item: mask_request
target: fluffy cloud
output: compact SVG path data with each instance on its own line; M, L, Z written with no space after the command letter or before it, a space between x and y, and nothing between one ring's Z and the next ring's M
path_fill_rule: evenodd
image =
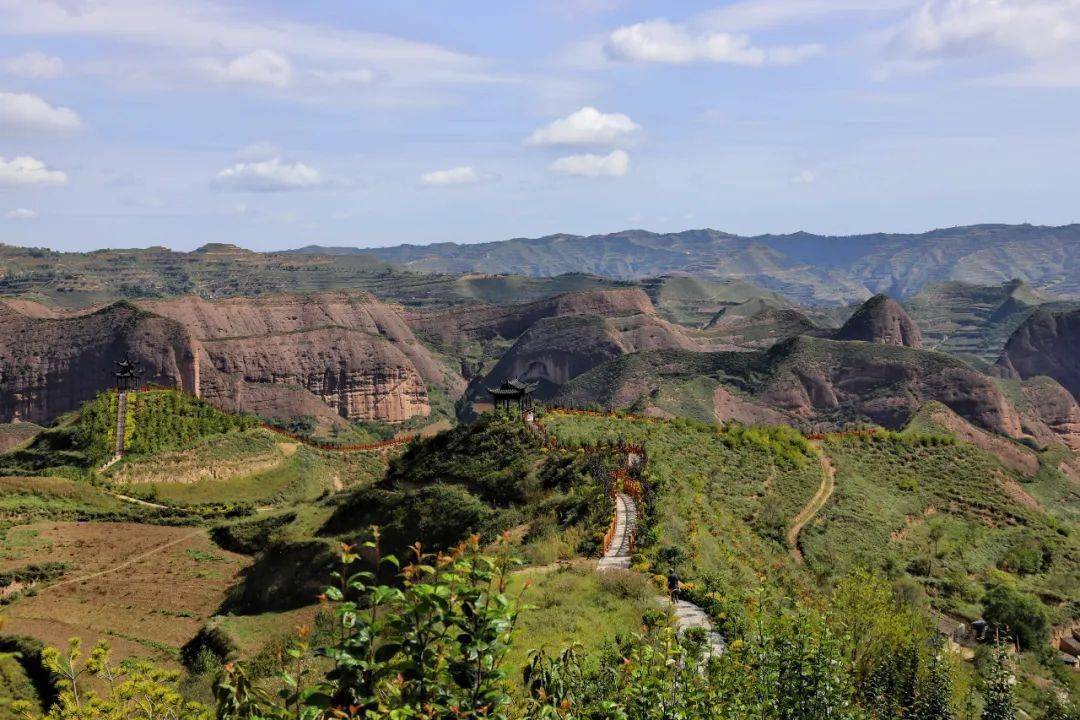
M30 51L18 57L8 59L0 62L0 69L8 74L31 78L54 78L63 75L65 71L65 65L62 59L44 54L38 51Z
M603 113L593 107L586 106L566 117L557 120L545 127L537 129L525 140L529 145L610 145L619 143L637 134L642 128L626 115L618 113Z
M752 66L796 64L822 52L823 48L816 44L790 46L760 47L753 45L746 35L703 29L699 30L662 20L652 20L618 28L610 34L605 45L605 52L611 58L624 61L681 64L700 62L710 62Z
M16 208L6 212L5 217L9 219L24 220L33 219L38 217L38 213L36 211L26 208Z
M37 131L67 133L76 131L82 128L82 121L74 111L65 107L54 107L39 97L31 94L4 93L0 91L0 129L15 131Z
M267 49L259 49L236 58L227 64L210 63L209 67L222 81L260 85L282 88L293 84L294 70L291 61L283 55Z
M567 156L558 159L548 166L551 171L562 174L589 177L622 177L628 173L630 165L630 157L624 150L616 150L607 155L585 154Z
M902 23L887 33L889 47L900 68L927 69L950 59L986 56L1009 56L1026 62L1021 69L1006 76L1008 80L1033 84L1080 84L1080 3L1075 0L929 0L921 5Z
M238 191L261 192L272 192L311 189L324 184L324 179L316 169L301 163L283 163L280 158L274 157L266 160L253 162L240 162L218 172L212 183L216 188Z
M804 169L791 178L791 182L795 184L810 184L816 182L816 175L812 170Z
M65 185L69 179L64 172L50 169L42 162L30 156L15 157L8 161L0 155L0 187L52 186Z
M436 187L471 185L480 183L492 177L480 173L470 166L460 166L454 168L429 172L421 176L421 181L424 185Z
M907 21L897 29L894 40L897 48L916 55L931 56L980 54L990 48L1006 49L1028 56L1037 56L1053 53L1064 45L1075 44L1080 36L1080 5L1070 0L932 0L921 5Z

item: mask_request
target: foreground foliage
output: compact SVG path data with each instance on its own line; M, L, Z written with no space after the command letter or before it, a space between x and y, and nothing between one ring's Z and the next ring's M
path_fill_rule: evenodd
M960 678L953 656L944 651L918 612L901 604L885 582L862 572L843 580L825 607L759 598L744 609L743 630L729 635L725 652L713 657L701 631L676 632L665 610L647 611L640 628L591 656L574 646L559 653L533 651L522 673L523 686L516 686L506 661L522 604L506 592L513 565L503 541L494 555L483 553L476 537L447 553L430 555L415 546L413 562L400 569L396 583L382 584L374 571L355 569L363 557L379 566L399 567L396 557L380 557L377 540L361 548L342 547L342 567L325 596L335 619L326 647L311 648L309 629L301 628L280 654L280 673L273 682L258 681L244 664L225 664L214 691L216 720L278 720L483 718L517 720L608 718L627 720L709 719L965 720L1011 718L1015 713L1008 656L998 648L991 653L980 693ZM108 720L133 717L181 720L209 720L210 710L182 698L175 674L140 663L111 667L106 646L99 645L83 663L77 640L66 654L51 649L45 662L61 681L64 692L44 720ZM91 676L104 681L105 693L87 692L85 680ZM1053 712L1047 718L1070 717L1064 705Z

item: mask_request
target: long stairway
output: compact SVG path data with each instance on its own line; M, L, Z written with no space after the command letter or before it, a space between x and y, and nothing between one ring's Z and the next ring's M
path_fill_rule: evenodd
M126 408L128 396L127 392L120 392L118 398L118 405L116 422L115 455L122 455L124 450L126 423Z
M125 448L126 414L126 409L128 398L128 392L120 392L118 396L117 415L115 423L115 433L114 454L111 459L99 468L99 472L103 472L118 462L123 456Z

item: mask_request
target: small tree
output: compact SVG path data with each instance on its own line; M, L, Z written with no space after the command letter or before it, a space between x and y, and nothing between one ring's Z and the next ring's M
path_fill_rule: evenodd
M231 666L216 688L220 720L253 720L263 718L294 718L301 720L324 718L506 718L510 697L503 665L517 613L517 603L505 595L507 575L512 563L505 553L493 557L482 554L475 536L447 554L426 555L418 545L413 548L414 562L400 570L398 585L379 584L374 571L351 572L361 555L351 546L342 547L342 570L334 574L337 585L326 590L325 600L334 605L337 636L333 644L315 652L334 663L324 682L305 686L298 671L284 670L279 700L271 700L248 683L242 666ZM374 542L364 544L377 566L400 566L395 556L379 557L377 527ZM286 654L297 662L307 649L303 636Z
M1013 689L1015 682L1006 648L1001 644L996 644L991 648L983 692L984 702L981 720L1016 720L1016 710Z
M1050 627L1046 612L1039 600L1008 585L998 582L989 588L983 601L985 619L1003 631L1007 629L1011 631L1021 649L1032 649L1038 647L1046 642Z
M66 653L50 647L43 651L43 660L46 667L62 680L63 685L58 700L46 715L41 717L25 702L13 704L13 709L29 720L123 720L142 717L146 720L211 720L208 708L185 699L179 691L180 673L159 668L145 661L129 661L116 666L111 663L109 645L103 641L94 646L88 658L83 663L80 640L73 638ZM107 691L103 696L83 688L83 679L89 675L104 682Z

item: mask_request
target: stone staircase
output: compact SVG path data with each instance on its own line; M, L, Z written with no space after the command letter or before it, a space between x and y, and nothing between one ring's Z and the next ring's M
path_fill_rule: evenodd
M631 542L637 527L637 505L631 497L623 493L617 493L615 497L616 501L616 519L615 532L610 546L598 563L597 570L618 569L629 569L631 560Z
M125 448L126 414L128 396L128 392L120 392L118 398L117 415L115 425L115 435L114 454L111 459L99 468L99 473L108 469L118 462L123 456Z

